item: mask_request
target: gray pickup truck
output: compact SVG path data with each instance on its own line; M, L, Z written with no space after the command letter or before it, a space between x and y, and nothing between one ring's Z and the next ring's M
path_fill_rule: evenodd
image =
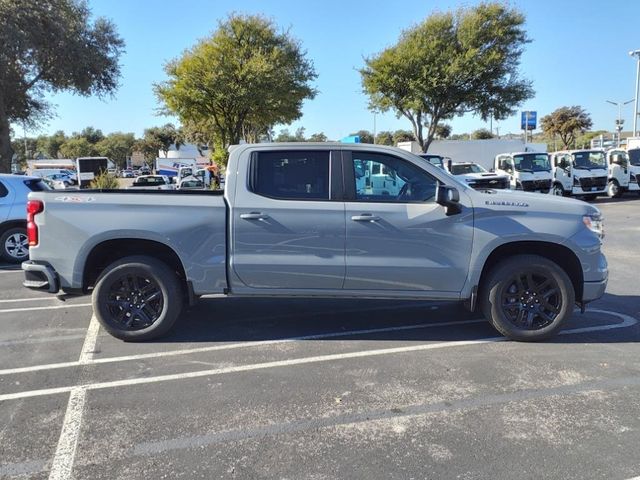
M28 196L30 260L23 264L26 287L61 294L91 294L96 317L108 332L118 338L131 341L156 338L171 329L184 307L205 294L274 297L342 297L463 301L470 310L479 308L499 332L514 340L540 340L555 334L575 308L603 296L608 277L607 264L601 252L602 220L598 209L582 201L538 194L500 190L475 191L441 169L408 152L386 146L297 143L244 145L231 148L225 191L113 191L33 192Z

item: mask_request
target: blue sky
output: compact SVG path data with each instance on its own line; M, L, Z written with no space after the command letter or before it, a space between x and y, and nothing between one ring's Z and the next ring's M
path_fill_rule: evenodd
M27 134L49 133L61 129L69 133L91 125L107 133L115 131L142 133L142 129L176 120L157 115L158 104L152 92L152 84L165 78L163 64L215 30L218 22L232 12L265 14L301 41L319 74L314 86L321 92L316 98L305 103L302 118L287 128L293 130L304 125L308 134L322 131L332 139L338 139L358 129L373 130L373 116L367 109L367 99L361 92L360 76L357 69L363 65L363 58L380 51L396 41L401 31L418 22L436 10L447 10L476 2L415 0L390 2L341 1L271 1L183 0L179 2L163 0L89 0L94 14L113 19L126 43L126 53L122 58L122 84L112 99L85 98L63 93L49 98L56 106L56 116L38 131ZM640 17L640 1L630 0L616 2L585 0L525 0L509 2L525 13L527 20L526 28L533 42L528 45L522 58L521 73L532 81L537 95L520 108L538 111L539 118L562 105L582 105L592 116L595 129L612 129L618 109L604 100L625 101L634 98L635 62L627 53L632 49L640 49L637 21ZM462 133L489 126L476 117L468 115L452 121L453 133ZM408 121L388 114L377 116L377 131L409 127ZM500 134L519 131L519 115L498 123ZM623 109L626 131L631 129L633 104Z

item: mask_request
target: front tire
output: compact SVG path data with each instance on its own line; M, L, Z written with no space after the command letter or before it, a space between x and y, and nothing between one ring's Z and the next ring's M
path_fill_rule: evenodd
M552 194L556 196L565 196L564 190L561 185L557 184L554 184L552 190Z
M575 297L573 285L566 272L553 262L543 257L535 255L517 255L501 262L491 270L487 278L486 285L481 296L483 313L492 325L502 334L511 340L522 341L542 341L555 335L573 312Z
M9 263L20 263L29 259L29 247L26 227L14 227L7 230L0 235L0 258Z
M607 190L607 194L609 198L618 198L622 196L622 190L618 184L615 180L613 180L608 182Z
M132 256L121 259L107 267L100 277L93 291L92 300L94 312L101 325L114 337L127 341L143 341L157 338L167 333L174 325L182 310L184 297L179 278L165 263L152 257L142 256Z

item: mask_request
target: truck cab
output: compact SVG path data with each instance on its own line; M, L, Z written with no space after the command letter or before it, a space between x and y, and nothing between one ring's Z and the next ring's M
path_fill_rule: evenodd
M629 157L626 151L619 148L608 149L606 153L606 159L608 167L608 180L607 193L610 198L620 198L629 188L630 180Z
M588 200L594 199L599 195L607 194L608 174L606 156L603 150L593 149L595 150L571 150L554 152L550 154L553 171L553 194L561 196L582 196Z
M550 161L547 153L541 152L515 152L496 155L494 162L494 171L499 174L507 175L512 189L534 192L549 193L552 185L552 177Z
M633 192L640 194L640 147L632 148L627 150L628 157L629 161L629 171L630 179L629 184L628 191Z

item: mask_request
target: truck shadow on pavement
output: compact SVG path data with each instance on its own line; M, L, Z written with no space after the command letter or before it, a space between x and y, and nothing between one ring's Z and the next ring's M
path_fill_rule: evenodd
M16 271L21 270L21 266L20 264L16 264L0 263L0 272L5 271Z
M478 313L469 313L460 304L435 302L352 299L271 299L224 298L220 299L201 299L198 304L184 312L171 333L155 342L160 343L205 342L249 342L282 339L334 341L346 340L355 341L360 340L397 342L462 341L491 338L502 336ZM600 301L592 303L583 316L577 310L565 326L564 330L580 329L591 327L590 331L558 335L546 343L603 343L636 342L640 340L640 324L633 322L630 326L615 327L625 321L621 316L589 311L593 309L624 314L640 321L640 296L619 296L606 294Z

